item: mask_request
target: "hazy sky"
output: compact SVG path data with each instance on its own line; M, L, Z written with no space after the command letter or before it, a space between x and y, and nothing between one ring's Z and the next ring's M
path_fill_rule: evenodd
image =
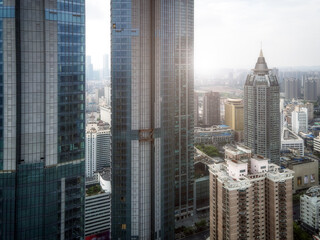
M195 72L207 72L221 68L253 68L257 59L262 41L263 50L269 67L298 66L320 66L320 0L195 0ZM98 68L102 66L102 57L104 53L109 53L110 43L109 29L110 21L110 0L87 0L87 54L92 56L93 64Z

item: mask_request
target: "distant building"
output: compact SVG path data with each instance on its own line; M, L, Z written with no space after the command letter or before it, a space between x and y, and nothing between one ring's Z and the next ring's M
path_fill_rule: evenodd
M304 143L303 139L298 136L297 134L290 130L286 128L283 128L281 136L281 151L285 151L287 150L294 149L299 151L300 156L304 156Z
M292 123L292 130L296 133L302 132L307 133L308 131L308 112L307 108L298 108L293 111L291 115L293 116L291 117Z
M111 126L111 108L106 106L101 106L99 107L100 111L100 116L101 120L105 122L110 124Z
M280 105L279 107L280 97L279 86L277 77L270 72L266 63L266 62L261 49L260 55L256 64L255 68L252 73L248 75L244 88L244 141L245 145L252 149L254 153L262 155L270 159L274 163L279 164L280 146Z
M304 80L304 100L309 101L317 101L318 97L318 88L320 83L319 82L320 80L315 78L309 77Z
M210 174L210 240L227 239L293 239L292 195L292 185L293 171L286 169L282 170L278 165L270 164L268 159L260 155L253 155L249 148L242 146L234 146L228 145L225 149L225 162L211 165L209 170Z
M304 156L296 156L295 154L291 153L281 157L281 166L289 169L293 171L294 171L294 184L293 186L294 192L300 190L306 189L308 188L319 184L319 176L318 171L319 167L318 159L314 159L310 157Z
M220 115L220 93L218 92L208 92L204 94L203 113L203 124L209 126L215 125L219 125L221 116Z
M292 78L287 78L284 80L285 90L285 98L288 99L296 99L300 97L300 88L298 79Z
M106 101L107 106L111 106L111 87L108 83L104 88L104 94Z
M320 153L320 135L319 135L313 139L313 150L319 153Z
M225 144L234 141L234 131L228 126L224 125L220 125L218 126L214 126L206 128L196 127L194 130L194 143L197 144L214 144L212 145L221 144Z
M94 237L104 239L110 239L111 221L111 178L111 172L109 168L97 174L97 181L90 181L86 182L85 210L85 239L93 239Z
M300 132L299 135L302 139L303 139L305 148L310 149L308 150L313 150L314 140L314 135L313 135L309 133Z
M237 141L241 141L243 140L244 120L244 111L243 100L241 99L227 99L226 103L225 104L225 124L231 127L235 132L235 140Z
M203 176L203 177L195 179L194 188L194 201L195 209L197 213L201 212L205 212L209 210L210 207L209 202L210 197L208 189L209 189L209 176Z
M94 78L94 74L93 65L91 61L91 56L87 56L86 59L86 80L93 80Z
M110 76L109 58L109 55L107 54L106 53L103 57L103 79L105 80L109 80Z
M320 188L319 186L315 186L308 189L308 190L304 195L300 196L300 217L301 221L304 226L305 227L310 230L317 233L319 232L320 224Z
M111 136L110 129L95 123L89 123L86 128L86 177L92 177L95 172L101 170L106 167L110 167L111 155Z
M199 122L199 97L197 92L194 92L194 126L197 127Z

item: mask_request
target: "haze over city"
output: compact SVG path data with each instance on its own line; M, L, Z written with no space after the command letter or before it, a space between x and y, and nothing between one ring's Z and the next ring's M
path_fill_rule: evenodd
M320 66L320 59L319 55L320 49L320 5L318 0L306 0L302 1L294 0L269 1L263 0L256 1L250 0L196 0L195 5L195 73L210 74L214 71L224 68L235 68L252 69L262 43L265 56L269 67L287 67ZM87 1L86 7L87 17L86 27L87 55L92 56L92 61L95 68L102 68L102 56L106 53L110 54L110 0Z

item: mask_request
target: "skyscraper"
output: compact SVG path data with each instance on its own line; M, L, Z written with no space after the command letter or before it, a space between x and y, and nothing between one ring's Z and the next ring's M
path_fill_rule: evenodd
M112 199L112 239L174 239L174 177L175 163L174 144L175 95L174 48L174 39L175 1L154 1L148 0L123 2L112 0L111 18L112 28L111 32L112 118L112 188L118 190L113 192Z
M246 82L244 88L244 134L245 144L252 149L254 153L262 155L270 159L274 163L279 164L280 158L280 104L279 86L277 77L270 73L261 49L260 55L256 64L255 68L252 73L247 76Z
M194 0L175 0L174 11L175 24L174 45L175 53L174 57L175 85L175 170L175 215L177 220L193 215L193 206L194 162L194 76L194 20Z
M220 116L220 93L218 92L211 92L213 91L205 93L204 97L203 106L203 123L208 126L217 125L219 125L221 117Z
M112 149L113 188L118 190L113 192L112 202L112 237L116 239L174 239L175 214L178 219L192 214L193 208L193 80L193 1L174 0L158 1L144 0L142 1L128 1L124 3L117 1L112 1L111 19L112 25L111 57L112 99L112 134L113 138Z
M84 160L85 116L85 8L83 0L63 2L59 1L26 0L12 1L0 1L1 57L1 65L0 76L1 80L0 97L1 101L0 152L0 239L82 239L84 232L84 182L85 164Z
M195 92L194 95L194 125L195 127L198 126L199 118L199 97L197 92Z

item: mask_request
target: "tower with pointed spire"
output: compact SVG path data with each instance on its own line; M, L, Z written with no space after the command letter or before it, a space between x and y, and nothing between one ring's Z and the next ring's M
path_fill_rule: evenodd
M261 49L255 68L252 71L247 77L244 89L244 134L245 144L253 150L257 154L262 155L270 159L273 163L280 164L280 112L279 105L280 97L278 80L276 76L272 74L272 73L268 67Z

